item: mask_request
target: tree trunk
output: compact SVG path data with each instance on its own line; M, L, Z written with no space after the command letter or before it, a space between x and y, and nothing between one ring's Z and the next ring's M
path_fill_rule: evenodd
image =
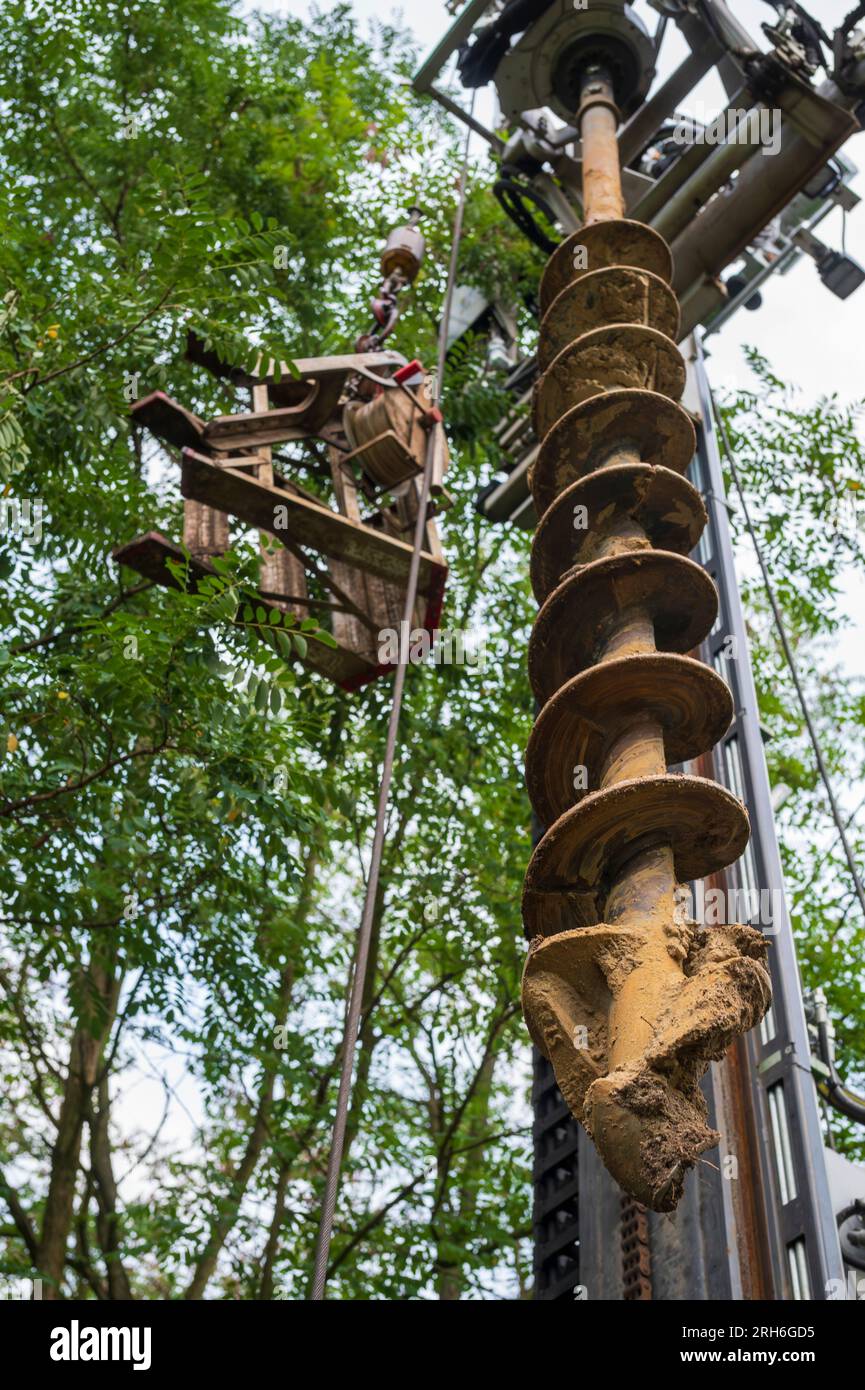
M274 1270L279 1247L279 1237L285 1210L285 1198L292 1165L288 1162L282 1162L279 1169L275 1194L273 1214L268 1235L259 1287L258 1296L260 1300L269 1301L273 1299L274 1291Z
M116 1211L117 1191L113 1170L109 1130L110 1101L108 1076L103 1074L99 1082L89 1115L91 1170L95 1179L98 1208L97 1223L97 1237L105 1260L109 1299L120 1301L133 1300L133 1295L126 1271L120 1257L120 1222Z
M38 1271L44 1282L44 1298L50 1300L62 1298L61 1287L67 1253L67 1243L72 1223L83 1126L105 1047L114 1020L120 981L114 977L115 961L113 955L108 963L92 957L82 976L83 1000L71 1042L69 1060L56 1140L52 1151L51 1172L38 1251Z

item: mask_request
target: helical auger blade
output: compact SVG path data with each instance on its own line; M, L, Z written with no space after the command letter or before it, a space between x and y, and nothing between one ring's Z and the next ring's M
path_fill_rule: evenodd
M699 1084L707 1066L762 1017L771 999L762 933L741 924L703 928L690 917L685 886L738 860L749 840L748 813L737 798L713 780L667 771L709 751L727 731L733 712L729 687L713 670L688 654L709 634L718 613L717 590L707 572L688 557L708 520L701 497L685 476L696 447L694 423L679 402L685 383L670 248L654 230L622 217L612 103L587 89L582 112L585 224L553 252L541 281L540 367L533 408L540 449L529 480L538 516L530 573L539 610L529 646L529 675L540 709L527 751L526 778L532 805L545 830L526 873L523 914L530 945L522 986L524 1015L534 1042L552 1063L561 1092L622 1189L653 1210L672 1211L682 1194L685 1174L720 1137L707 1125L707 1109Z

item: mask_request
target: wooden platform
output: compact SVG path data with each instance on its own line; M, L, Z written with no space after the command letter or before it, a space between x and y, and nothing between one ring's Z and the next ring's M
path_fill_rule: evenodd
M277 487L272 487L244 473L223 469L207 457L189 449L183 449L181 495L226 512L282 540L287 538L300 547L307 546L320 554L351 565L389 581L406 585L412 553L411 545ZM427 599L426 627L437 625L448 567L427 552L422 552L417 593Z
M157 532L149 532L112 551L115 561L130 568L163 587L177 589L181 587L168 567L169 561L182 565L187 561L182 549ZM331 648L309 636L306 658L297 658L310 670L326 676L346 690L355 690L387 670L341 647ZM192 558L188 560L189 592L196 592L199 579L215 575L216 571L205 561ZM240 592L241 601L264 608L267 613L280 605L263 597L254 588ZM265 625L251 629L263 640L275 646L273 631ZM239 620L238 626L250 626Z
M331 444L328 454L339 511L296 484L274 475L271 446L290 438L342 436L341 397L348 374L393 368L405 361L398 353L384 352L298 360L278 371L272 362L258 363L252 376L226 365L194 335L190 335L188 356L217 374L252 388L252 411L205 421L159 390L132 405L133 418L163 441L181 450L185 550L154 531L116 549L113 558L163 587L180 587L168 564L187 565L188 589L195 593L201 580L216 573L206 557L228 547L227 517L232 516L263 533L259 588L248 588L242 600L269 613L292 611L300 617L328 609L335 647L326 646L309 634L304 665L351 691L394 669L392 663L378 664L381 631L400 627L413 547L403 538L413 534L412 511L405 496L397 502L399 525L379 513L380 528L362 520L355 478L342 450ZM413 625L433 632L439 622L447 573L433 522L428 525L421 555ZM251 629L272 647L279 628L261 625ZM309 596L310 575L321 588Z

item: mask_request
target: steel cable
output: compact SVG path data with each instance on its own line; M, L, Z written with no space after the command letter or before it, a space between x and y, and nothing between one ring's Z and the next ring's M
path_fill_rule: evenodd
M348 1009L343 1038L341 1071L321 1213L312 1282L311 1301L324 1300L333 1227L350 1101L356 1048L383 851L385 826L408 659L408 644L401 642L386 740L372 850ZM436 377L430 389L434 405L439 402L444 371L449 327L464 214L471 129L466 137L453 230L447 285L439 333ZM440 425L430 428L422 479L401 632L410 631L412 626L435 452L435 434Z

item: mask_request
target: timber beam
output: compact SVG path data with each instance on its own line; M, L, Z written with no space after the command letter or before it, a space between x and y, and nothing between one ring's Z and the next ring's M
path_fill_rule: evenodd
M411 561L411 545L282 489L263 483L249 475L224 469L199 452L185 448L182 453L181 495L227 513L296 546L313 548L316 552L392 582L406 585ZM437 622L448 567L425 551L421 553L418 592L428 599L427 621Z
M205 422L199 417L163 392L157 391L133 403L130 412L136 423L144 427L157 438L180 449L186 447L202 449L210 448L205 439Z
M384 351L290 360L278 363L273 359L260 359L251 373L226 362L198 336L191 332L187 336L186 358L190 361L203 367L216 377L229 380L239 386L250 387L266 384L272 406L293 408L306 404L309 418L305 421L306 434L313 434L329 420L342 394L347 378L354 372L371 372L384 376L406 364L404 356L394 351ZM317 386L317 393L312 393L312 386Z

